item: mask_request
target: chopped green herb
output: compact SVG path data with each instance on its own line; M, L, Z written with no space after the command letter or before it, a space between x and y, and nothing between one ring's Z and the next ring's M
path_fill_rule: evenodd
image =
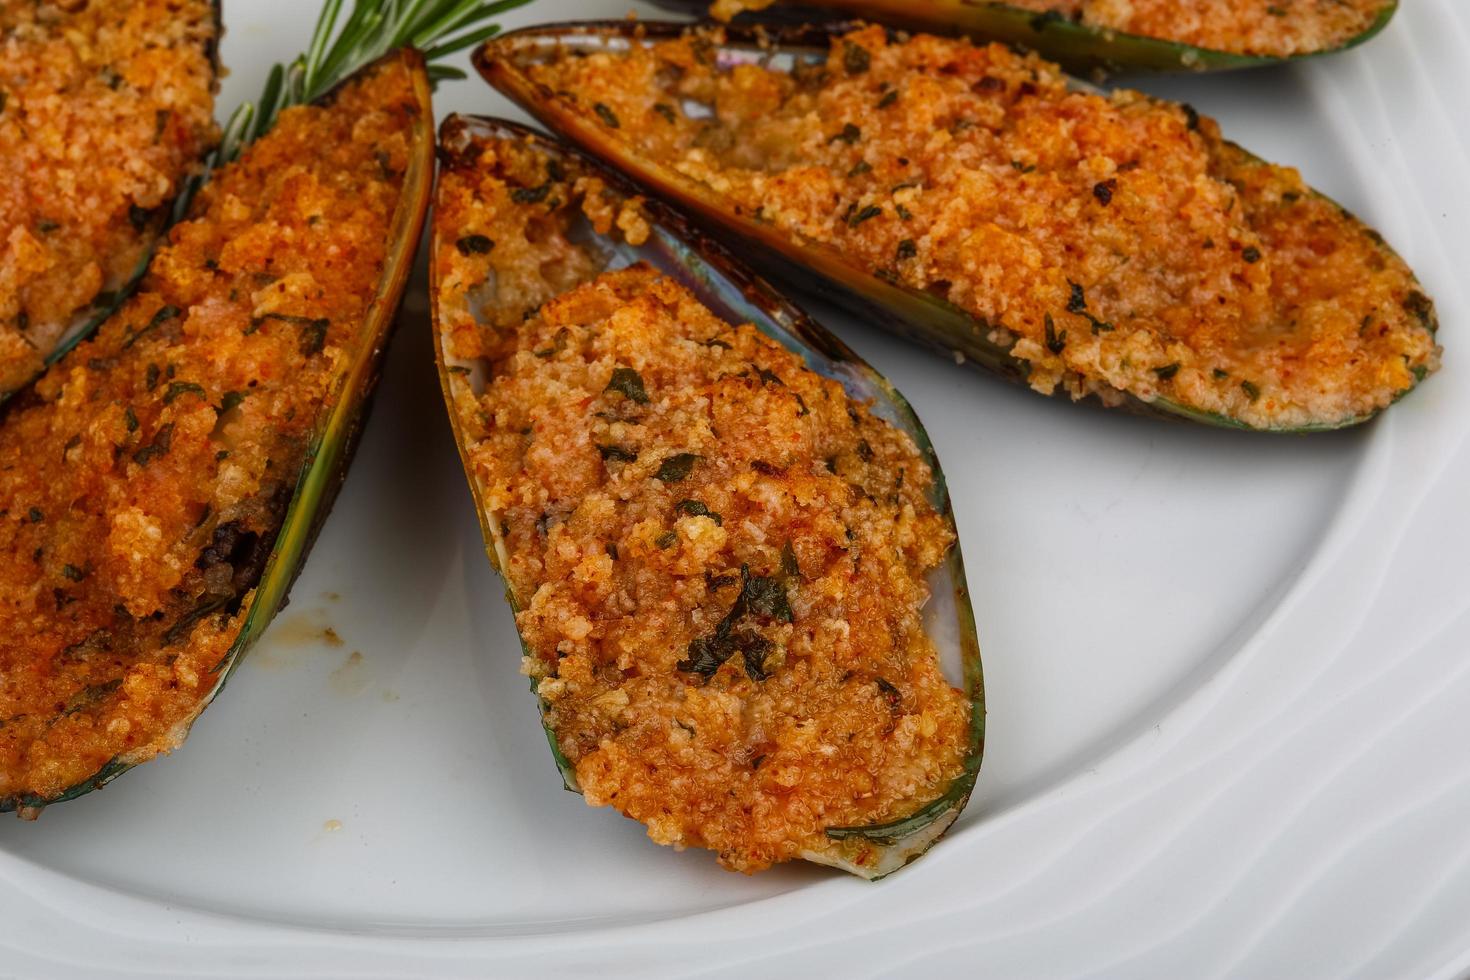
M474 254L486 254L494 247L494 241L483 234L472 234L459 238L456 242L456 247L462 255L467 256Z
M539 203L547 197L551 188L551 183L549 181L539 186L532 188L516 188L511 191L511 198L515 203L528 204Z
M603 460L611 460L625 462L633 462L637 460L638 452L613 445L602 445L597 446Z
M699 455L691 453L681 453L664 459L655 475L658 480L665 482L679 482L688 477L696 461L702 459Z
M152 210L140 207L135 204L130 204L128 211L129 220L135 230L142 231L147 228L151 221L154 213Z
M917 254L917 246L913 239L903 239L898 244L896 251L896 259L903 260L915 257Z
M1178 362L1173 363L1153 369L1155 373L1160 380L1169 380L1176 376L1182 365Z
M676 122L677 118L672 107L664 103L656 103L653 107L654 111L660 115L671 124Z
M765 617L787 622L793 621L784 582L776 578L750 575L748 566L741 565L741 591L727 614L710 635L695 639L688 647L688 658L677 663L676 670L698 675L707 680L736 652L742 653L747 675L757 681L765 678L765 661L771 645L766 639L745 629L735 629L748 616Z
M1433 329L1434 325L1434 304L1424 293L1417 290L1412 290L1407 294L1402 302L1403 309L1418 318L1425 327Z
M677 542L678 536L676 531L670 530L660 535L655 541L656 546L661 550L665 550L671 547Z
M62 572L64 576L71 581L78 582L82 581L85 577L86 572L72 564L68 563L63 566Z
M1089 322L1094 336L1100 332L1112 331L1116 329L1112 323L1101 320L1095 316L1088 310L1084 287L1068 279L1070 294L1067 306L1067 312L1081 316Z
M850 75L864 74L869 70L871 58L867 49L850 41L844 41L843 64L845 71Z
M171 403L177 398L184 394L192 393L204 397L206 393L203 387L197 383L182 381L174 381L169 384L163 398L163 403L167 405Z
M849 220L849 226L854 227L874 217L880 216L883 212L881 207L876 205L869 205L858 211L854 217Z
M829 143L837 142L841 142L851 145L861 138L861 129L853 123L848 123L843 126L841 131L828 140Z
M121 345L123 350L129 348L145 335L151 332L163 323L180 315L181 311L177 306L165 305L156 311L154 315L145 326L130 334Z
M708 518L718 525L723 525L722 515L709 510L707 506L701 501L686 498L675 504L675 511L693 517L704 517Z
M781 568L784 575L788 577L799 577L801 572L792 542L788 539L783 545L781 553Z
M175 424L171 422L158 429L151 443L147 446L141 448L133 454L134 461L140 465L147 465L152 459L166 455L171 447L171 441Z
M28 512L28 516L30 523L37 524L44 521L44 514L39 508L31 507Z
M1222 380L1229 377L1229 372L1220 368L1216 368L1211 372L1215 380Z
M1104 206L1110 204L1117 185L1117 179L1110 179L1095 184L1093 188L1093 195Z
M1257 385L1248 380L1241 380L1240 385L1241 389L1245 392L1251 402L1255 402L1260 397L1260 391Z
M125 409L125 424L128 432L135 432L139 426L139 421L132 407L128 405Z
M1258 248L1254 246L1249 246L1242 250L1242 258L1246 263L1251 264L1258 262L1261 258L1262 254Z
M611 109L603 103L599 102L594 104L594 111L606 126L616 129L621 127L618 119Z
M635 370L627 367L617 367L613 371L609 382L604 391L615 391L620 392L629 399L638 404L647 404L649 400L641 375Z
M1048 350L1055 355L1060 355L1066 347L1067 331L1063 330L1059 334L1055 329L1054 320L1050 314L1044 314L1045 343Z
M223 394L219 411L222 414L229 412L240 404L245 400L247 393L240 391L228 391Z
M872 171L872 165L865 159L861 160L850 169L847 174L848 177L855 177Z
M773 384L778 386L785 387L785 382L774 372L757 365L756 367L757 375L763 384Z
M891 89L880 98L877 104L877 108L882 109L892 106L898 99L898 93L897 89Z

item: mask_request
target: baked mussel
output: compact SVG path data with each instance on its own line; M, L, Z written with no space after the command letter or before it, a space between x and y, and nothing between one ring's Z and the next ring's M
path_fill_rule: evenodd
M815 272L831 296L888 327L1039 391L1226 427L1283 432L1335 429L1362 423L1402 397L1439 366L1434 306L1410 270L1377 233L1306 184L1294 169L1268 164L1223 138L1215 122L1186 106L1127 91L1100 93L1031 53L927 35L898 35L875 26L770 31L654 23L603 22L524 29L485 44L474 60L487 80L557 132L706 222L744 240L763 270L808 289Z
M833 865L871 880L895 871L930 847L958 816L974 785L984 745L984 700L978 645L945 483L934 452L909 405L879 374L682 219L576 151L507 122L454 116L440 127L441 164L431 239L431 302L441 383L491 562L503 577L546 734L566 787L643 823L656 843L712 849L724 867L750 873L793 858Z
M8 403L0 423L0 767L0 808L26 814L97 788L127 769L177 747L281 606L346 472L423 224L432 180L434 128L423 56L405 48L359 71L320 100L282 110L271 129L213 175L152 261L137 291L99 330Z
M1270 66L1344 51L1369 41L1386 27L1398 8L1398 0L1301 0L1291 3L1260 0L1015 0L719 0L653 0L658 7L698 15L706 12L722 22L736 17L796 24L837 18L877 21L897 28L966 35L980 42L998 41L1029 49L1082 74L1126 71L1199 72Z
M218 73L219 5L211 0L96 0L78 4L11 2L0 3L0 400L22 387L106 318L142 275L154 243L181 210L219 135L213 119L213 96Z

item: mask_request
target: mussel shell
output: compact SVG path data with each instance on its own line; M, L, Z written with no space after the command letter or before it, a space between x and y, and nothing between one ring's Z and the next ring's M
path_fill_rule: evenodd
M644 261L690 290L708 309L731 324L750 323L802 359L807 368L841 384L851 398L868 403L870 411L910 436L933 473L928 500L953 528L952 507L940 464L927 434L912 408L890 383L847 346L777 293L769 284L739 263L722 245L689 225L679 214L655 202L644 203L644 214L652 231L640 247L584 230L603 247L609 269ZM963 774L939 797L906 818L881 825L828 829L828 837L878 849L881 858L871 867L838 860L834 865L871 880L897 870L929 848L959 815L972 791L984 751L985 702L980 650L957 536L943 564L929 574L931 598L924 611L924 625L951 677L961 676L971 707L971 727ZM441 125L441 153L450 168L475 138L530 141L539 151L601 177L612 191L629 198L638 192L627 180L578 152L511 122L480 117L452 116ZM435 320L435 349L441 384L491 562L503 574L507 559L497 523L487 513L468 458L468 444L454 406L465 384L477 392L484 383L483 364L455 360L445 351L437 304L430 298ZM577 790L574 771L558 749L554 732L547 726L547 736L567 788ZM436 247L430 252L431 293L440 279ZM514 610L517 604L507 584L507 596Z
M870 20L897 28L968 36L981 42L996 41L1035 51L1079 74L1127 72L1208 72L1277 65L1344 51L1367 42L1384 29L1397 11L1398 0L1393 0L1365 30L1336 47L1286 56L1254 55L1195 46L1186 43L1085 25L1054 13L1040 13L995 0L796 0L790 3L779 2L774 6L736 18L741 25L753 22L792 23L845 18ZM701 16L709 6L708 0L651 0L656 7Z
M631 45L678 38L692 25L667 22L587 21L523 28L487 41L472 56L476 69L492 85L556 133L694 215L704 226L736 235L751 246L743 252L761 272L843 306L885 329L1013 382L1025 384L1030 368L991 338L988 325L938 295L872 274L834 246L780 229L749 214L735 214L723 207L705 185L651 158L633 152L561 96L529 78L521 66L552 56L559 49L590 52L627 50ZM832 39L855 25L835 23L781 29L724 27L726 42L714 50L720 65L755 63L780 67L794 61L825 62ZM1190 407L1161 397L1148 402L1120 391L1121 402L1111 410L1150 417L1187 421L1215 427L1262 432L1299 434L1348 428L1368 421L1381 411L1282 428L1257 428L1231 417ZM1073 78L1075 88L1098 91L1092 84Z
M91 306L77 312L55 346L43 359L47 368L58 361L74 347L93 333L132 296L146 272L157 242L185 213L194 193L203 182L204 175L187 177L181 184L180 193L151 219L150 233L154 236L153 242L145 249L137 264L122 284L95 300ZM214 16L214 37L207 50L213 85L217 89L222 66L219 57L219 45L223 32L223 0L209 0ZM0 390L1 404L19 389Z
M249 601L241 631L218 667L215 685L200 701L194 713L181 724L180 738L222 689L251 646L263 634L283 604L347 474L379 374L382 357L406 286L427 212L434 171L434 131L429 81L421 53L403 48L360 70L361 75L401 58L410 70L417 110L410 136L409 162L404 175L400 199L392 219L382 272L361 324L357 343L351 349L351 360L337 387L324 404L280 527ZM119 755L91 777L53 797L0 798L0 812L13 809L33 811L74 798L101 787L143 760ZM335 96L336 88L318 101L324 105ZM337 87L350 85L356 74Z

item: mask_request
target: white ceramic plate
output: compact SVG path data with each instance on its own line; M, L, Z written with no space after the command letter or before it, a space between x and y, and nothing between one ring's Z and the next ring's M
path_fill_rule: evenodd
M925 420L950 477L981 630L990 707L987 755L976 798L949 837L918 864L878 886L804 867L747 878L719 871L708 853L655 848L636 825L562 791L521 676L513 624L483 550L434 379L422 287L411 295L359 459L287 610L180 751L31 823L0 822L0 975L220 976L594 973L605 976L790 974L1198 977L1460 975L1470 961L1470 522L1463 489L1470 484L1470 385L1461 366L1470 244L1469 8L1460 0L1412 0L1380 40L1340 58L1257 74L1144 82L1151 91L1189 100L1266 158L1298 163L1310 181L1377 226L1417 270L1440 305L1445 371L1367 430L1307 438L1258 438L1106 415L1009 388L822 309L816 311L895 381ZM260 89L267 66L305 43L317 6L302 0L227 0L223 112ZM505 23L625 14L617 0L540 0ZM507 103L474 78L442 89L437 109L507 113Z

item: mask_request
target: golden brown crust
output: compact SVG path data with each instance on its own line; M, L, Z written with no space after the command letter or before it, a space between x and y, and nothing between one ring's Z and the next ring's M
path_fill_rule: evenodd
M680 286L644 265L596 275L601 262L573 242L567 226L578 207L606 234L615 222L636 240L647 232L635 207L605 196L601 181L572 174L550 179L542 161L519 144L494 141L441 175L435 218L438 321L452 356L484 360L491 379L478 397L460 374L451 385L473 481L504 559L530 673L546 706L546 719L590 804L612 806L645 824L655 842L711 848L728 868L750 872L799 856L831 852L828 827L877 823L911 814L961 775L969 731L968 702L944 678L918 613L928 596L924 574L940 563L954 536L924 496L932 476L910 440L754 328L725 324Z
M11 391L36 374L76 318L86 313L99 293L120 288L158 235L170 203L218 137L211 110L216 76L212 62L217 32L215 7L206 0L95 0L67 5L31 0L0 0L0 392Z
M1008 4L1042 13L1051 12L1096 27L1192 45L1196 47L1249 55L1281 57L1339 48L1367 30L1390 4L1391 0L1185 0L1006 0Z
M1097 28L1249 56L1283 57L1337 49L1365 33L1390 6L1394 0L1003 0L1007 6L1049 14ZM758 11L771 6L774 0L715 0L709 9L712 16L725 22L745 10Z
M1123 391L1148 402L1161 397L1263 428L1338 423L1381 409L1438 366L1431 306L1405 265L1379 238L1305 185L1295 170L1261 163L1222 139L1213 120L1126 90L1107 97L1068 90L1067 78L1047 62L1006 49L920 35L901 41L872 26L835 40L827 61L798 77L751 64L719 72L702 53L720 34L695 34L621 54L566 57L528 68L532 77L614 138L708 188L724 208L767 222L785 233L835 246L872 272L939 294L989 325L989 336L1028 364L1033 387L1118 400ZM689 118L684 100L718 108L716 119Z
M153 261L139 292L88 341L52 368L8 414L0 431L0 634L11 639L0 651L0 798L29 795L48 798L90 777L115 756L133 763L174 747L216 683L215 669L239 632L242 594L252 588L294 487L320 411L341 378L380 275L408 158L410 128L417 109L407 67L392 62L364 80L344 87L331 106L288 109L269 134L213 178Z

